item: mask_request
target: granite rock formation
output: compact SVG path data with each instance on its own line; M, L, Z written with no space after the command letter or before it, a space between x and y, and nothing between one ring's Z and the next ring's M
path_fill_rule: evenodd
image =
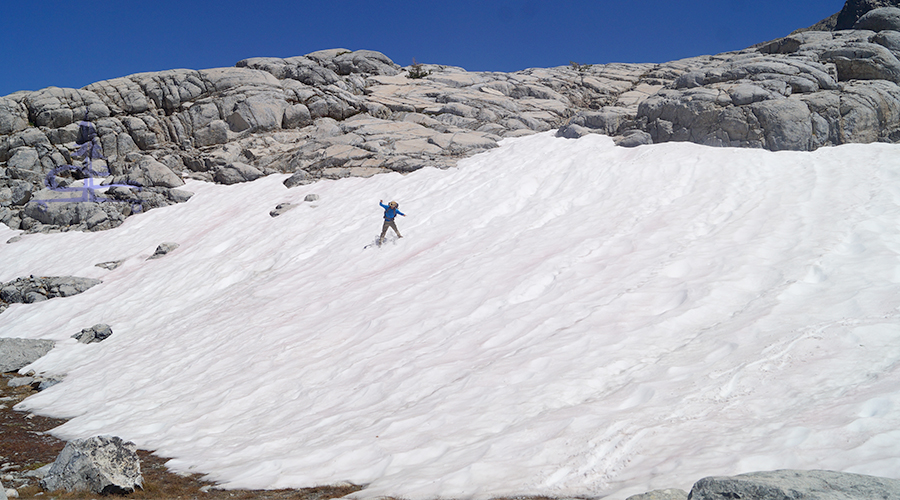
M49 88L0 97L0 222L24 232L108 229L133 213L187 201L191 194L179 188L186 177L225 184L250 181L274 173L293 174L284 183L289 188L325 179L451 167L461 158L495 147L502 139L549 131L574 139L588 133L608 134L626 148L674 140L711 145L806 151L835 144L900 141L900 13L896 0L849 0L841 12L809 29L738 51L656 64L578 64L513 72L469 72L460 68L426 63L402 68L378 51L331 49L289 58L256 57L237 62L236 67L142 73L95 83L80 89ZM91 123L104 156L88 176L78 154L85 123ZM74 191L94 198L61 202Z
M790 500L805 499L828 500L863 500L900 498L900 480L823 470L780 470L776 471L757 472L728 477L711 477L702 479L695 483L688 498L692 500L729 500L733 499L756 500Z

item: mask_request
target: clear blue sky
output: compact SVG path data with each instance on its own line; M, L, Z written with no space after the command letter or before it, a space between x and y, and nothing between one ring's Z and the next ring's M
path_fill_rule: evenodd
M702 0L696 1L650 0L572 0L556 2L531 0L363 1L216 0L113 0L76 1L56 0L6 1L0 26L0 95L52 86L78 88L94 82L141 72L180 68L197 69L232 66L241 59L260 56L289 57L329 48L378 50L405 67L413 61L460 66L468 70L514 71L530 67L552 67L570 63L657 62L740 49L752 44L784 36L795 29L808 26L841 10L845 0Z

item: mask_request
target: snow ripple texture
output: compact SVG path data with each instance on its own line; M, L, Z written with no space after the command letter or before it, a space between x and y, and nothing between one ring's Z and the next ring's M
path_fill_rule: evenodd
M326 181L286 191L279 175L229 187L190 181L191 201L130 218L120 228L98 233L34 234L0 248L0 282L32 274L103 278L103 284L77 296L34 304L13 304L0 318L0 336L54 339L58 347L28 368L67 376L65 381L22 402L20 409L72 419L53 433L67 439L111 433L172 459L168 464L177 471L200 472L230 488L302 487L346 481L369 485L357 497L476 498L514 494L621 497L657 488L688 488L700 477L784 468L817 468L900 478L900 146L880 144L848 145L806 153L720 148L674 143L625 149L596 134L569 141L548 133L503 142L501 147L460 162L458 168ZM404 239L363 250L381 230L379 199L396 199L408 217L397 219ZM100 322L112 325L116 334L100 344L80 345L70 335ZM181 244L162 260L145 260L165 240ZM267 213L283 201L302 205L275 219ZM95 268L94 263L125 259L113 272ZM3 242L18 233L0 226ZM311 192L321 200L302 203Z

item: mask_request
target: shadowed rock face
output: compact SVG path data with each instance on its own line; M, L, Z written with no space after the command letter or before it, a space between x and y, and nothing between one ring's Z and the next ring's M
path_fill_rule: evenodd
M608 134L624 147L671 141L777 150L811 150L828 145L900 140L900 31L893 29L900 15L892 0L850 0L840 14L859 29L804 31L739 51L656 64L582 64L509 73L468 72L460 68L429 64L403 68L376 51L325 50L291 58L252 58L237 62L236 67L144 73L98 82L79 89L50 88L0 97L0 222L24 231L101 230L116 226L133 213L188 200L191 193L178 189L186 177L227 184L250 181L274 173L294 173L288 187L329 179L454 166L459 159L495 147L500 139L554 130L562 137L576 138L587 133ZM93 124L104 156L94 162L95 179L88 179L77 153L81 119ZM87 197L90 185L114 185L99 199ZM59 201L72 195L74 189L88 200Z
M900 0L848 0L842 9L836 16L834 30L842 30L853 29L856 22L868 12L875 9L885 7L900 7Z

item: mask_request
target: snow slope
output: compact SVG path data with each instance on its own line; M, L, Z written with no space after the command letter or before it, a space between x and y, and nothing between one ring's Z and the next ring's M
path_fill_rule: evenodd
M728 149L673 143L625 149L596 134L570 141L545 134L503 142L502 147L460 162L459 168L328 181L286 190L279 175L231 187L190 181L190 202L141 214L110 232L25 235L19 243L0 245L0 282L31 274L99 277L104 283L77 296L12 307L0 316L0 337L55 338L58 347L28 368L67 376L64 382L26 400L20 409L73 419L53 432L64 439L112 433L169 458L172 469L204 473L227 488L301 487L343 481L369 485L356 497L475 498L517 494L622 498L654 488L688 488L701 477L782 468L821 468L900 478L900 146L883 144L851 145L805 153ZM380 248L363 249L381 230L379 199L396 199L408 217L397 219L404 238ZM112 325L115 334L100 344L81 345L69 336L100 321ZM179 248L160 260L144 260L164 241L179 242ZM267 211L287 200L303 205L275 219ZM108 272L93 264L126 258L123 266ZM309 192L321 195L315 203L301 202ZM0 241L17 234L0 226Z

